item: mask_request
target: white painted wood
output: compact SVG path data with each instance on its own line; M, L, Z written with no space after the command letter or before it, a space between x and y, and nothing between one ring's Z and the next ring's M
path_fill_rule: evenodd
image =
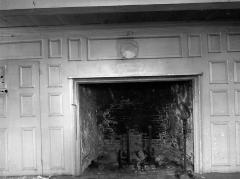
M62 85L62 75L61 64L52 64L48 65L48 86L51 87L61 87Z
M0 128L0 172L8 169L8 165L7 167L8 163L8 136L7 129L5 128Z
M60 170L64 169L64 132L63 128L52 128L52 126L49 130L50 146L50 168L53 170Z
M146 58L150 59L153 58L158 59L156 58L181 57L182 55L182 49L181 36L179 35L173 35L171 36L167 36L145 37L125 37L127 38L134 39L137 45L138 51L137 57L133 58L136 59ZM88 39L88 59L91 60L96 60L117 59L121 59L123 58L120 53L120 49L121 41L125 39L111 37L113 38L105 37L107 38L94 38Z
M20 96L20 116L23 117L31 117L35 116L35 109L36 107L34 106L39 105L35 102L35 98L33 93L21 93Z
M216 166L220 165L225 166L229 165L230 157L230 152L229 154L230 148L229 137L229 127L227 122L212 122L211 125L211 136L212 142L211 140L212 146L212 165Z
M188 53L189 57L201 57L202 52L202 48L201 35L197 34L190 34L188 37Z
M31 65L25 66L21 66L20 64L19 69L20 85L21 88L30 88L34 87L33 76L33 66Z
M224 61L210 61L209 63L210 79L210 83L222 84L226 83L224 84L228 83L228 77L229 79L228 70L228 63L225 59Z
M81 60L82 58L82 53L83 53L82 51L83 47L81 46L83 46L82 42L83 40L79 38L74 39L72 38L70 39L68 39L68 56L69 60Z
M8 131L8 146L7 150L8 154L8 170L4 170L3 173L5 175L20 175L18 174L26 175L37 175L41 174L41 137L39 102L39 62L23 61L15 60L6 62L7 70L7 89L8 91L7 96L8 100L7 107L7 114L5 119L0 121L1 125L5 125ZM31 88L20 87L19 70L21 66L31 66L32 68L31 78L35 86Z
M211 53L220 53L222 51L221 42L221 33L212 33L208 34L208 52Z
M229 2L239 2L239 0L200 0L196 1L192 0L160 0L162 1L156 0L150 0L146 1L142 0L120 0L122 1L114 0L100 0L102 1L94 0L83 0L79 1L75 0L64 1L64 0L53 1L49 1L45 0L37 1L32 2L31 0L24 0L20 3L19 1L15 0L7 1L9 0L1 0L0 3L0 10L22 9L29 9L36 8L34 9L41 8L58 8L65 7L63 8L70 7L89 7L110 6L121 6L142 5L151 5L178 4L186 4L211 3L222 2L220 3Z
M36 152L37 148L36 143L36 139L35 128L22 128L22 163L23 170L36 170L37 168L37 162L36 157L37 159Z
M42 58L42 41L40 40L34 40L32 41L12 41L0 42L0 59L25 59L38 58Z
M3 117L7 117L7 95L3 94L0 94L0 118Z
M159 24L151 27L144 26L79 27L24 29L18 28L14 29L0 30L3 34L16 34L16 37L5 37L3 42L28 41L33 41L40 38L42 42L42 59L10 60L0 62L0 67L6 67L6 84L0 87L7 88L9 92L6 96L7 106L4 110L5 99L0 98L0 112L6 110L6 117L0 117L0 123L1 129L6 129L7 133L8 158L5 163L1 163L2 167L1 175L41 174L43 168L43 175L64 174L79 174L81 165L79 152L75 156L75 151L79 150L80 131L75 128L79 127L78 118L78 106L72 107L72 103L77 104L76 100L69 99L74 95L69 86L68 78L74 79L85 78L84 83L90 78L95 78L95 82L103 78L108 78L110 82L121 82L121 78L129 77L138 82L140 77L164 77L168 80L173 76L203 74L199 79L199 91L194 92L201 96L194 102L200 104L195 115L198 120L194 125L197 135L194 139L200 143L195 143L195 151L197 172L232 172L240 171L238 155L239 155L239 133L238 129L239 115L239 98L234 92L240 89L239 82L239 35L240 29L239 25L208 25L204 24L166 25ZM138 41L141 59L117 60L106 60L112 53L114 58L118 55L114 44L116 39L126 37L128 31L133 31L136 37L144 40ZM35 129L36 142L36 170L23 170L22 157L22 151L18 151L21 144L21 132L22 128ZM85 41L81 44L82 52L73 56L78 56L76 61L69 60L69 46L68 39L97 39L95 44L94 52L91 52L92 57L102 58L102 60L86 60L87 48ZM34 94L33 106L35 115L21 118L20 94ZM201 57L189 57L188 50L188 34L202 34L193 39L197 45L200 39L202 44ZM48 39L62 39L62 58L49 58L48 47ZM177 50L179 46L178 37L170 43L168 38L161 41L159 37L168 37L177 36L181 37L181 53ZM31 103L26 100L26 108L22 112L29 114ZM20 53L19 49L26 46L17 45L20 59L30 54ZM27 167L33 166L33 157L28 161L23 161ZM29 67L32 66L32 73L29 68L21 70L26 74L20 77L20 67ZM26 141L32 141L31 132L26 132ZM171 53L170 49L174 49L178 57L165 55ZM40 130L40 120L42 135L42 153L41 155ZM31 72L33 77L31 86L31 78L27 78ZM32 151L32 145L24 147ZM6 49L6 54L10 55L11 50ZM58 145L60 150L53 154ZM19 87L21 78L23 87ZM195 49L193 54L200 54ZM148 50L146 44L152 47ZM5 156L3 151L0 156ZM40 74L40 78L34 74ZM40 159L42 158L42 169ZM59 45L54 44L54 48ZM152 54L155 58L150 58ZM174 43L175 46L169 45ZM197 49L198 45L193 48Z
M49 116L56 116L63 115L63 104L62 99L63 101L63 95L60 93L49 93L48 97L49 105Z
M228 91L224 89L219 89L217 90L211 90L210 93L210 98L211 114L213 116L222 116L229 115L229 102Z
M240 83L240 61L236 60L235 62L234 60L234 82L236 83Z
M61 58L62 56L62 40L60 39L49 39L48 49L49 57L50 58Z

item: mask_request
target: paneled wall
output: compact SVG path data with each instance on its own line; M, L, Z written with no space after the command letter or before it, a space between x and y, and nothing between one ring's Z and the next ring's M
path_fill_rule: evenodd
M223 172L240 171L240 40L240 25L202 24L174 25L162 26L156 24L152 27L137 26L101 27L39 28L24 29L20 28L0 30L0 147L0 175L43 174L65 174L74 174L76 161L75 154L76 131L75 124L71 108L73 103L69 78L106 77L149 76L184 75L201 74L200 87L200 104L198 121L201 127L194 130L199 134L199 151L200 160L196 171L203 172L219 171ZM128 39L134 40L138 47L137 56L133 59L123 59L120 53L121 44ZM2 92L7 89L9 93Z

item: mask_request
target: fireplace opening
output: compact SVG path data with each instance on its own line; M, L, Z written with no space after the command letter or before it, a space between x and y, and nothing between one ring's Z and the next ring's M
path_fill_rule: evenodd
M119 83L106 83L84 84L79 85L79 92L81 140L81 161L82 171L89 172L124 172L156 172L166 170L179 171L181 170L193 172L194 168L193 133L193 91L192 80L182 80L180 81L137 82Z

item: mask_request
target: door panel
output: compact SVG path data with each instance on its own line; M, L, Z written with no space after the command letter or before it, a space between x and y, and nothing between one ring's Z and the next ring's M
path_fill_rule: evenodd
M39 102L39 62L27 62L17 60L19 61L0 62L0 69L6 66L5 82L5 86L1 85L3 91L4 87L8 90L8 94L2 93L0 95L0 142L1 146L0 150L0 168L5 175L25 175L23 174L36 175L41 174L41 144L40 125Z

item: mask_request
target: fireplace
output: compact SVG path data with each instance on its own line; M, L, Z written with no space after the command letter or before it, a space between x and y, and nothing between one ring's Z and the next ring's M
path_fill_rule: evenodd
M79 84L78 88L81 140L81 166L83 171L92 173L97 172L121 172L125 173L138 172L156 172L165 170L180 171L194 171L194 150L193 115L193 80L171 80L169 81L140 81L103 83L89 83Z

